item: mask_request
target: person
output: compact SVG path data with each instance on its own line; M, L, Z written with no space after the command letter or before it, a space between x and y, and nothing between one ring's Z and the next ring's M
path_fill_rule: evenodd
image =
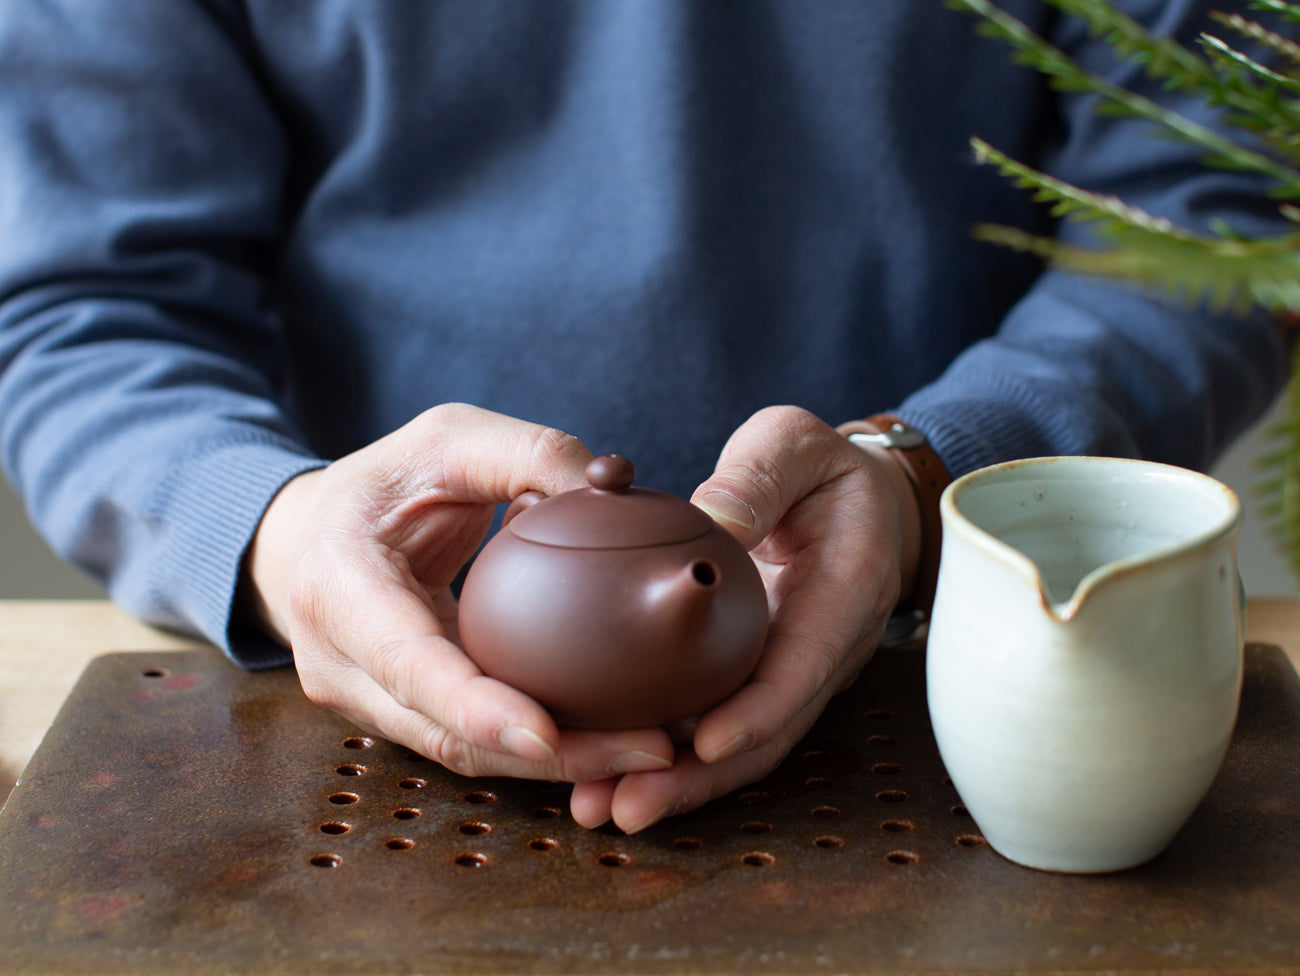
M765 775L865 665L895 608L910 605L934 563L933 496L916 490L898 449L852 444L835 425L887 413L924 435L933 454L929 488L989 462L1045 454L1137 455L1200 469L1265 409L1284 381L1287 336L1263 316L1232 318L1058 271L971 238L972 223L990 219L1079 241L1089 228L1056 220L969 155L975 134L1026 162L1196 229L1221 218L1245 233L1277 226L1259 179L1202 168L1192 148L1153 137L1143 123L1094 114L1090 98L1059 94L936 0L755 0L742 4L629 0L366 2L25 0L0 6L0 396L5 469L55 550L107 583L114 598L143 619L204 634L250 669L294 663L310 697L461 772L570 780L574 819L636 831ZM751 681L700 719L680 748L664 729L568 732L527 696L480 674L456 645L455 581L510 498L577 487L592 451L630 456L643 483L691 498L750 549L769 589L770 637ZM1033 0L1007 0L1004 6L1086 65L1202 120L1208 110L1145 79L1074 21ZM1122 6L1160 32L1189 40L1205 25L1201 2L1132 0Z

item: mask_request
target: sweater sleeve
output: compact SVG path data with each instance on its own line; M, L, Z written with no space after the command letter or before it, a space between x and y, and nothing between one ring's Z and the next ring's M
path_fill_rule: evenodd
M286 165L285 140L241 52L238 12L213 3L107 4L66 0L52 4L0 3L0 262L0 439L5 469L55 551L100 578L124 608L158 625L199 632L251 666L283 663L289 652L236 632L230 615L242 557L265 505L286 479L319 464L277 404L283 366L275 319L265 311L263 267L277 232Z
M1024 456L1089 454L1141 457L1203 470L1270 405L1286 380L1290 335L1266 313L1228 314L1126 285L1048 269L1006 317L996 335L965 350L937 380L909 397L897 412L926 431L954 476L984 465ZM1099 113L1093 96L1072 95L1059 98L1060 117L1043 121L1060 129L1045 157L1023 161L1087 189L1116 196L1187 229L1203 231L1217 218L1248 234L1274 234L1286 226L1260 177L1206 168L1196 147L1171 140L1146 121ZM1088 36L1078 20L1065 19L1051 40L1093 72L1209 126L1222 128L1221 117L1195 96L1164 92L1135 65L1115 61L1107 45ZM1132 0L1120 5L1158 34L1170 34L1193 46L1197 33L1210 27L1203 2ZM1095 245L1092 226L1064 220L1056 236L1072 244Z

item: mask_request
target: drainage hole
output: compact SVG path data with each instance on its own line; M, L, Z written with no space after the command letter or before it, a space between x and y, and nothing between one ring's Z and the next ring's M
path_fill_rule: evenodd
M740 831L750 834L763 834L771 831L774 827L770 823L758 821L751 821L741 824Z
M549 806L542 806L534 809L531 814L535 819L551 819L560 817L563 812L560 808Z
M334 854L319 854L311 857L310 862L311 865L322 868L336 868L340 866L342 862L342 858Z
M498 799L497 795L489 791L483 790L469 792L463 797L464 801L473 804L489 804L496 803Z
M153 679L157 679L166 677L170 675L169 669L158 667L152 667L142 671L142 676Z
M871 767L871 771L876 774L881 775L895 775L903 773L903 768L900 764L889 762L874 763Z
M864 713L864 718L875 720L888 720L893 718L893 712L887 709L871 709Z
M393 817L399 820L411 820L419 818L422 814L421 810L417 808L404 807L394 810Z
M885 821L880 824L881 829L886 832L895 833L899 833L908 832L914 829L914 822L907 820L895 820L891 819Z
M678 837L672 843L672 847L677 850L684 851L701 850L704 845L704 840L694 837Z
M809 761L822 761L832 758L832 754L829 750L821 748L814 748L808 750L803 753L802 758Z
M427 784L426 780L416 777L404 777L397 782L400 789L407 790L423 789Z
M608 867L621 867L627 865L631 860L628 854L620 852L608 852L599 857L598 862L602 865Z
M748 853L742 856L741 860L744 865L752 867L767 867L775 863L775 857L771 854L767 852L756 851Z
M343 739L342 745L346 748L352 750L359 750L368 749L373 746L373 740L367 737L354 736Z
M338 821L331 821L320 824L319 829L320 832L331 835L340 835L345 833L351 829L351 825L347 823Z
M885 858L888 862L897 865L909 866L918 863L920 859L919 855L914 852L903 850L896 850L887 854Z
M477 836L487 834L493 829L489 823L471 821L462 823L458 828L460 833L469 836Z
M399 851L412 849L415 845L414 839L406 838L392 838L384 842L384 847L389 850Z
M555 849L558 845L558 841L552 838L546 837L541 837L529 841L527 846L531 850L539 852L547 852Z
M355 803L360 800L360 795L349 792L340 792L332 794L328 797L328 801L332 804L339 805L347 805Z
M966 806L962 804L952 806L951 811L955 816L964 817L970 816L969 812Z
M805 787L812 789L829 789L834 785L832 779L828 777L817 776L819 777L811 777L805 780Z
M897 741L895 736L891 734L874 734L869 737L867 741L870 745L885 746L894 745Z
M346 776L358 776L363 775L366 771L366 767L362 765L354 763L345 763L336 767L336 772L341 775Z
M813 808L810 812L811 816L819 818L834 818L840 816L841 810L834 806L826 805L822 805Z
M742 806L756 806L768 801L772 798L769 793L762 791L750 791L739 794L738 801Z
M833 835L824 835L816 838L813 842L814 846L823 849L836 849L844 846L845 842L843 838Z
M967 848L976 848L983 847L987 842L983 836L972 834L963 834L956 838L957 845Z
M457 866L469 868L479 868L487 864L488 859L486 855L479 853L463 853L456 856L453 861Z
M908 799L908 794L902 790L884 790L875 794L877 800L888 803L895 803L902 802Z

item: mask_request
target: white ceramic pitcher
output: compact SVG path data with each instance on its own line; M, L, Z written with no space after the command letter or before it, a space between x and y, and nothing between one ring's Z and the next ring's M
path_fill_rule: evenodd
M1091 457L1061 457L1010 462L970 473L951 484L941 500L944 535L937 595L928 638L927 681L930 712L942 759L967 809L992 847L1014 863L1066 872L1107 872L1138 865L1162 852L1208 790L1224 756L1236 717L1242 677L1243 597L1234 558L1241 508L1234 492L1206 475L1155 463Z

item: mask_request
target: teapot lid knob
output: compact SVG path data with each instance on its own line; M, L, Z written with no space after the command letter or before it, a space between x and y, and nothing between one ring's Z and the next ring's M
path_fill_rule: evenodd
M631 486L635 476L635 468L631 461L619 455L610 454L594 458L585 469L586 478L591 487L598 490L616 492L624 492Z

